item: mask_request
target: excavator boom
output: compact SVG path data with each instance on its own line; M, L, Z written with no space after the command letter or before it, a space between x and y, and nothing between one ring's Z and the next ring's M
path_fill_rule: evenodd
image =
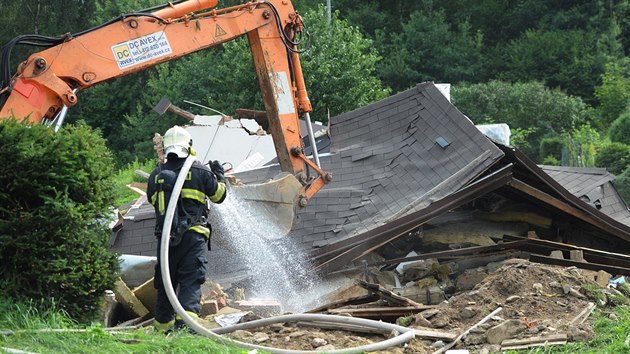
M20 64L15 75L0 81L0 119L11 117L37 122L54 120L66 109L77 104L77 92L102 82L131 74L243 36L247 36L259 82L271 133L282 170L295 176L302 185L297 203L302 206L331 178L304 155L302 139L299 128L299 114L312 111L304 82L295 37L303 28L302 19L288 0L257 0L229 8L214 9L218 0L190 0L174 4L170 3L153 12L128 14L97 27L74 36L69 34L59 39L59 43L32 55ZM307 166L317 175L307 178Z

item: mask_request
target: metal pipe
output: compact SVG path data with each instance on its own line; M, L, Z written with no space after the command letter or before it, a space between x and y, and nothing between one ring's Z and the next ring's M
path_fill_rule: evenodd
M317 148L313 131L310 115L307 111L305 114L306 119L306 123L309 136L309 140L311 145L312 150L312 154L314 158L316 164L321 170L321 166L320 162Z
M64 121L68 111L68 106L64 104L61 110L57 116L53 121L55 124L54 131L57 132L61 127ZM75 88L73 92L75 95L78 91L79 90Z
M330 25L331 22L331 0L326 0L327 14L327 20Z

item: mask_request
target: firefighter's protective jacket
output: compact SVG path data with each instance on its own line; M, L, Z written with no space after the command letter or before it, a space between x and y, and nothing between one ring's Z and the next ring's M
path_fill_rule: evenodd
M180 220L184 220L192 217L193 220L188 220L189 224L188 230L197 232L209 239L211 231L210 226L206 222L208 212L206 206L206 197L213 203L222 203L226 196L226 186L224 182L220 182L210 168L202 164L197 159L193 164L188 173L184 182L180 197L183 210L178 210L178 215ZM180 158L169 158L167 162L153 170L149 178L147 190L148 201L153 205L156 211L156 215L165 215L168 201L160 184L166 182L158 177L161 171L168 170L174 171L177 176L186 159ZM156 226L161 230L161 224Z

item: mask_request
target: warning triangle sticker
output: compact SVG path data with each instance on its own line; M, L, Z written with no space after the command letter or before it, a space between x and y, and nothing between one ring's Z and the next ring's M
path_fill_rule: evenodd
M228 33L224 30L217 24L216 26L215 33L215 37L223 36L227 34Z

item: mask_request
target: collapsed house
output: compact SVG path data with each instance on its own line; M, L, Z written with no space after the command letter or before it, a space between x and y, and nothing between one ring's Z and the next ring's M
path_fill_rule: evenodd
M623 252L630 249L630 210L614 189L613 176L601 169L582 169L548 166L539 167L518 150L491 140L481 133L468 118L456 109L432 83L425 83L371 105L331 118L329 130L330 152L320 155L321 167L333 175L333 180L309 201L308 206L297 211L296 220L286 239L297 244L317 271L324 274L355 266L355 262L375 253L386 263L401 263L410 252L417 254L444 251L456 252L474 246L486 248L474 252L493 252L511 247L540 253L535 260L546 261L551 246L539 242L551 241L608 252ZM152 206L139 201L127 214L121 229L111 243L112 251L126 254L155 255L157 242L153 234L154 224ZM247 269L226 249L217 246L212 252L209 273L219 283L232 283L247 277ZM281 172L276 164L234 174L244 184L265 182ZM583 258L596 265L606 263L610 274L630 274L630 261L585 253Z

